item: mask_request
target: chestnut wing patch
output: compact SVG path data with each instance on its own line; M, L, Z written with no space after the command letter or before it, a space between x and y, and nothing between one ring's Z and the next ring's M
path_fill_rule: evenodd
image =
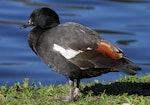
M110 58L114 59L118 60L116 59L121 59L123 57L123 53L121 49L114 45L105 40L103 40L99 43L98 44L98 48L95 50L100 53L104 56L110 57Z

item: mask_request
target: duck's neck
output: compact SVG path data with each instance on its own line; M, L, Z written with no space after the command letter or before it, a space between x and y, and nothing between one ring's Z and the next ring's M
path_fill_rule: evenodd
M57 26L61 23L54 23L49 26L51 28L52 28Z
M60 23L55 22L55 23L48 25L47 25L43 27L40 28L42 29L50 29L59 25Z

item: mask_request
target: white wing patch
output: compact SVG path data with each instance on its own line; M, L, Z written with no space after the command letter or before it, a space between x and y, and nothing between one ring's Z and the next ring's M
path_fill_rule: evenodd
M70 59L74 57L78 54L84 51L79 50L77 51L70 48L66 49L57 44L54 44L53 49L54 50L59 52L59 54L60 52L62 56L63 55L66 59Z
M92 48L88 47L87 50L92 50Z

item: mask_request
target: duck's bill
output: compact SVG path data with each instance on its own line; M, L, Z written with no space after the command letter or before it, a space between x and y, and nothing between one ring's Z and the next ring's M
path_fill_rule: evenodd
M32 26L32 24L31 24L25 23L27 24L24 24L19 28L22 29Z
M33 22L31 20L31 18L30 18L27 23L22 25L20 28L21 29L28 28L26 27L34 26Z

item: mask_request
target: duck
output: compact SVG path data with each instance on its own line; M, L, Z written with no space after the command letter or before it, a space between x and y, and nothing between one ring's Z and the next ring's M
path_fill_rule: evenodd
M47 65L55 71L69 78L69 84L70 88L68 96L61 96L61 100L67 102L69 102L77 100L80 95L80 80L84 78L87 78L99 76L106 73L113 72L123 72L129 75L135 75L141 68L136 64L129 59L120 48L108 41L103 38L95 31L88 27L82 25L78 23L72 22L60 23L59 17L57 13L55 11L50 8L46 7L42 7L34 10L33 11L30 15L27 23L24 24L20 27L23 29L29 27L33 27L33 29L29 32L28 39L28 43L31 48L36 55ZM73 85L76 83L76 86Z

